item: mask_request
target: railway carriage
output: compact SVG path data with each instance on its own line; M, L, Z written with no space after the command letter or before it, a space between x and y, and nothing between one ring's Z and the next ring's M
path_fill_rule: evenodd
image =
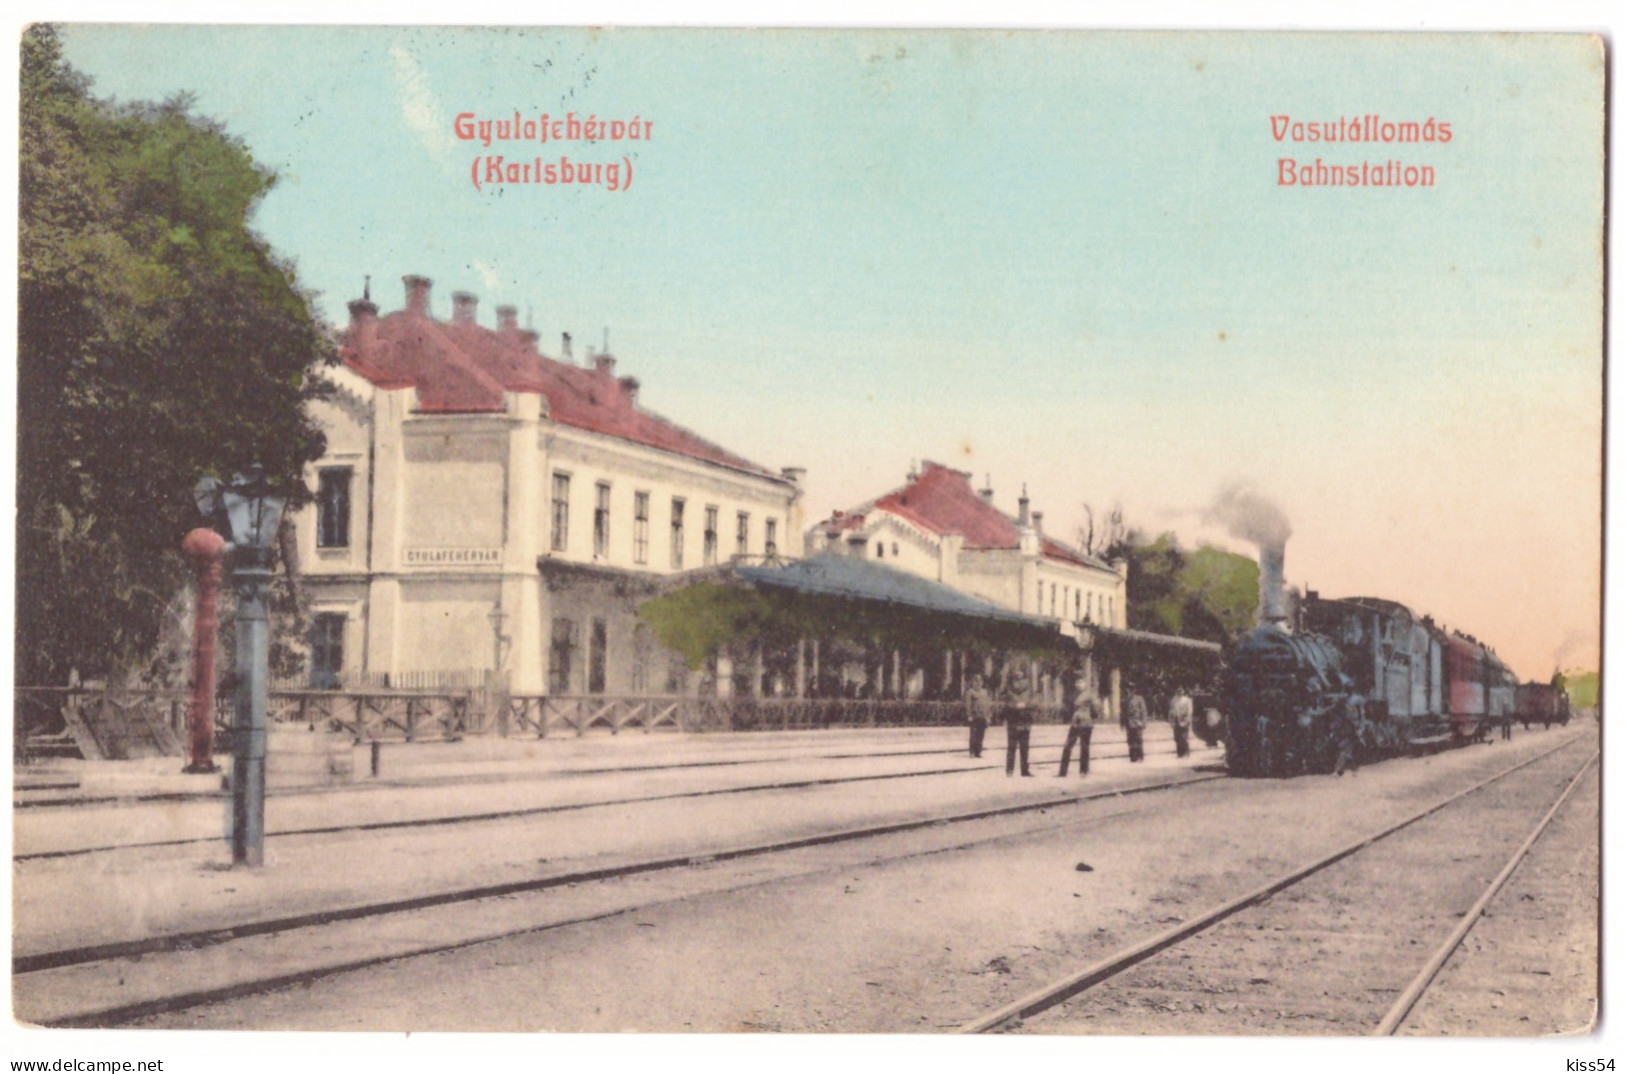
M1567 694L1557 685L1531 682L1516 686L1516 716L1526 729L1535 722L1549 728L1551 724L1567 725L1570 718L1570 708Z

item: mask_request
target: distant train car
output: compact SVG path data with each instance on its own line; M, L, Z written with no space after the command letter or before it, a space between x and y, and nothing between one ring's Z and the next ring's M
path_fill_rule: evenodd
M1566 725L1570 718L1570 705L1566 692L1554 685L1531 682L1517 685L1516 690L1516 716L1526 729L1536 722L1547 729L1553 724Z
M1230 768L1240 774L1281 774L1333 770L1409 750L1482 739L1489 728L1514 717L1518 704L1516 681L1509 669L1486 647L1469 637L1449 634L1396 602L1370 597L1324 600L1311 591L1300 609L1300 629L1291 632L1276 623L1259 627L1238 641L1226 666L1225 707L1230 729Z

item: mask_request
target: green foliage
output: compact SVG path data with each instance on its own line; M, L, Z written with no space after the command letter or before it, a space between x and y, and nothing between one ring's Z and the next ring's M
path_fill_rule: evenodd
M1184 568L1184 556L1172 534L1166 533L1148 543L1136 532L1130 532L1118 553L1126 552L1130 562L1127 595L1128 626L1133 629L1178 635L1182 633L1184 604L1179 581Z
M662 646L682 656L692 671L701 669L709 656L740 638L759 635L771 612L767 599L752 591L716 583L700 583L654 598L640 606L639 615L650 624Z
M1260 570L1257 563L1248 557L1204 545L1187 555L1181 585L1185 594L1189 636L1222 642L1252 627L1256 618Z
M242 144L210 120L190 115L188 99L117 107L90 97L86 79L66 65L54 29L32 27L22 41L20 151L16 674L19 682L61 683L74 668L86 679L121 675L151 652L169 598L182 580L179 540L199 522L189 491L206 471L225 476L259 461L297 502L306 494L298 479L304 463L319 456L323 442L303 405L326 390L316 372L332 350L293 271L248 226L253 210L275 181Z
M1127 588L1127 613L1129 628L1222 643L1253 625L1257 605L1258 565L1248 557L1205 546L1186 553L1171 532L1149 541L1141 531L1130 531L1109 551L1110 556L1128 558L1130 567Z
M1571 706L1576 709L1597 707L1600 689L1600 677L1599 672L1572 670L1554 675L1553 684L1568 693Z

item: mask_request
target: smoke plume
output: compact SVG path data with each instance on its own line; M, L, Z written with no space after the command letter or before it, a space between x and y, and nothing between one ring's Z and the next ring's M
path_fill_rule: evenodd
M1281 509L1246 482L1236 482L1224 488L1203 512L1203 523L1222 525L1231 536L1253 542L1263 548L1282 548L1293 531L1291 525Z

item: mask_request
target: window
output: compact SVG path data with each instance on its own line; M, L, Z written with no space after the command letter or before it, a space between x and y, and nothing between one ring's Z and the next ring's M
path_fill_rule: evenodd
M566 551L568 543L569 509L570 475L555 472L552 479L552 512L551 547L553 551Z
M607 558L609 554L610 512L610 494L611 488L608 483L600 482L596 485L596 504L594 514L594 557Z
M717 562L718 548L718 524L719 509L715 506L708 505L705 510L705 526L703 536L703 562L707 565L712 565Z
M874 546L875 552L877 558L884 558L885 554L885 543L877 540Z
M768 558L777 557L777 543L776 539L777 523L776 519L768 519L765 523L765 530L764 553Z
M1092 592L1088 594L1087 601L1085 608L1085 617L1086 621L1092 622L1094 618L1094 595Z
M591 630L589 646L587 692L592 695L605 693L606 673L607 628L605 619L595 617L591 622Z
M344 548L350 545L350 490L352 471L349 467L323 469L319 472L317 546L323 548Z
M344 631L347 617L341 613L320 613L313 616L311 633L310 686L315 689L338 689L341 684L341 676L344 666Z
M647 623L640 621L635 624L633 632L633 648L631 672L631 692L635 695L645 695L649 693L649 674L653 656L654 647L651 628Z
M637 491L634 497L634 515L633 550L634 562L638 564L647 564L648 557L650 494L646 491Z
M1074 621L1078 620L1082 618L1082 591L1074 591L1073 595L1074 599L1074 610L1073 617Z
M574 654L578 645L576 622L567 618L555 618L552 622L552 634L549 655L549 668L548 672L549 692L553 694L569 694L571 689Z
M741 511L737 516L736 549L736 554L742 556L748 554L749 536L749 514Z
M1057 589L1056 584L1052 582L1049 589L1049 613L1052 617L1056 615L1057 595Z
M671 506L671 566L674 571L683 569L684 521L684 513L685 501L680 498L673 498Z

